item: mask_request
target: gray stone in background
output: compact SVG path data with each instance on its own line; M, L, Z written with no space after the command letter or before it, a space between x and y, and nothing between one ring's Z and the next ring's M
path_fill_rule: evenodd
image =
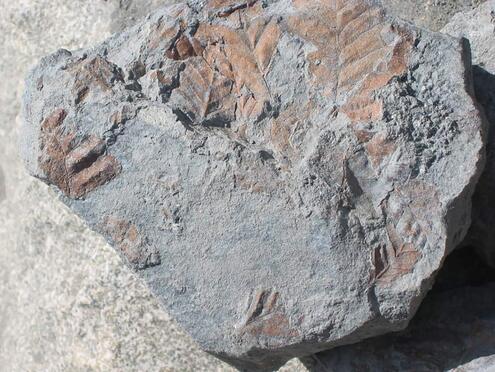
M119 0L119 5L112 14L110 27L112 32L117 32L122 31L126 28L134 25L142 18L158 8L166 4L171 4L180 2L180 0Z
M312 372L359 372L363 371L374 372L432 372L436 371L489 372L495 371L495 295L495 284L491 283L480 287L463 287L444 292L431 294L425 300L413 321L405 331L368 340L355 345L346 346L312 356Z
M0 165L0 202L4 200L6 197L5 182L5 178L3 170Z
M392 14L410 21L419 26L427 28L436 31L440 30L456 13L473 9L486 0L483 0L408 0L383 0L383 4L389 9Z
M204 349L237 365L256 370L272 368L289 358L399 329L409 322L444 258L462 239L469 225L470 199L483 161L482 123L470 97L469 60L459 40L421 30L383 16L381 9L364 1L349 2L346 8L315 8L313 2L300 2L296 12L283 0L243 10L217 7L213 1L205 11L183 6L164 8L139 25L90 50L72 52L62 50L44 59L28 78L22 139L25 161L32 174L61 189L63 201L85 219L92 228L106 236L134 268L138 269L154 292ZM338 24L341 44L348 37L353 47L328 42L334 31L327 21L346 13L349 22L363 14L370 17L369 30L354 39L347 24ZM312 18L322 16L321 23L312 24ZM335 58L344 62L334 71ZM249 36L259 36L249 48Z
M38 58L63 46L74 49L93 44L109 36L112 17L118 10L118 1L89 0L0 0L0 72L2 79L0 86L0 168L3 172L0 187L6 199L0 201L0 371L6 372L153 371L235 371L231 367L200 351L196 345L176 324L158 304L147 288L125 265L108 245L60 202L49 188L26 174L18 156L16 115L20 112L20 95L23 89L21 84L29 66L34 64ZM298 361L292 361L282 371L307 371Z
M478 8L469 12L457 14L443 30L443 32L459 37L467 37L471 43L474 67L473 72L477 99L483 107L489 122L489 137L487 149L487 165L478 185L473 200L473 223L468 235L464 244L474 246L488 263L495 267L495 139L495 1L489 0Z

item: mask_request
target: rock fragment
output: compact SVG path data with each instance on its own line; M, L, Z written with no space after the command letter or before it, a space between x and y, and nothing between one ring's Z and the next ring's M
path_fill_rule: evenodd
M469 54L463 41L420 29L389 17L377 2L361 0L320 2L300 0L258 1L210 1L164 7L134 27L87 51L61 51L43 59L28 77L24 105L23 154L30 173L59 188L62 200L114 245L125 260L135 268L167 308L204 349L243 369L266 371L292 358L403 328L412 317L445 257L463 238L469 225L470 201L483 161L483 125L471 95Z

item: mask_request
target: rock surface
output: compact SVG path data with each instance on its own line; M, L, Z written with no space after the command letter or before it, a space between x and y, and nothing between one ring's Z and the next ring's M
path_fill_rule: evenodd
M443 259L464 236L469 223L470 199L483 159L482 123L470 96L469 59L460 40L421 30L388 17L373 1L326 2L282 1L208 2L205 7L180 5L161 9L139 25L90 50L73 52L62 50L44 59L28 78L24 109L23 154L30 173L59 188L63 201L87 221L93 229L103 234L142 276L159 299L206 350L238 366L253 369L273 368L287 359L404 327L421 301Z
M495 267L495 206L495 1L491 0L473 11L456 15L442 31L458 37L466 37L471 43L474 68L473 72L476 95L478 100L483 107L489 122L489 136L487 148L487 166L478 184L473 200L473 221L468 235L463 245L470 245L476 248L482 256L491 266Z
M355 345L346 346L315 355L312 372L350 372L371 371L404 372L421 371L428 372L438 371L487 372L495 370L495 298L493 294L495 290L495 283L477 287L467 287L455 289L441 293L436 293L425 300L418 313L406 331L367 340Z
M446 25L453 16L459 12L468 11L475 8L486 0L382 0L383 5L391 15L407 20L418 26L429 29L434 31L438 31ZM162 0L119 0L119 5L115 10L111 17L111 30L115 32L124 30L126 27L134 25L139 18L143 17L165 4ZM168 0L166 4L179 3L181 0Z
M110 28L112 32L118 32L122 31L126 28L134 25L143 18L163 5L169 5L180 2L180 0L167 0L166 2L163 0L119 0L119 6L115 8L115 9L109 20L110 22Z
M486 0L454 0L456 1L447 0L383 0L383 5L394 15L413 22L415 25L436 31L441 30L450 20L456 13L468 11L475 8Z

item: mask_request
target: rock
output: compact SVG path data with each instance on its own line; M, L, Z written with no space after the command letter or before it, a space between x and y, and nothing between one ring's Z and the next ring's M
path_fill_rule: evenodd
M443 30L443 32L459 37L467 37L471 42L474 67L473 71L476 96L479 102L483 107L489 123L489 137L487 147L487 166L478 184L473 200L472 226L462 246L470 245L476 248L481 255L491 266L495 268L495 232L493 228L495 223L495 92L495 1L491 0L471 12L457 14Z
M473 200L472 225L465 240L456 251L449 256L435 283L435 288L451 291L442 294L434 293L425 303L407 330L396 335L371 339L355 345L340 348L318 354L307 361L317 371L405 370L406 366L412 370L434 371L441 370L486 371L495 370L495 341L492 336L494 320L490 316L480 321L484 314L493 313L493 284L485 285L483 289L457 288L465 284L480 286L487 282L495 282L495 273L483 264L495 265L495 234L492 230L495 223L495 200L493 196L495 184L494 151L495 136L493 125L495 121L495 61L495 1L491 0L472 11L458 14L441 31L457 37L464 37L470 40L473 60L473 77L476 96L484 111L490 124L487 148L487 166L480 179ZM478 252L484 261L472 257L473 250ZM484 303L485 297L490 303Z
M483 162L484 138L481 119L471 97L469 54L463 41L423 30L389 17L380 6L363 0L329 3L306 1L210 1L202 7L198 2L161 8L138 25L89 50L71 52L62 50L43 59L27 79L21 149L30 173L57 188L63 201L109 241L146 282L157 297L205 350L243 369L261 370L274 368L290 358L341 345L406 327L447 254L462 240L469 225L470 201Z
M367 340L358 344L340 347L333 350L318 354L312 357L317 363L312 362L314 372L355 371L425 371L495 371L495 298L493 294L495 290L495 284L491 283L480 287L464 287L428 296L408 328L401 332Z
M62 46L74 49L100 42L111 35L109 28L112 11L119 0L96 1L36 0L16 1L0 0L0 74L2 78L0 93L0 167L3 172L5 199L0 201L0 371L81 371L104 372L159 371L211 371L234 372L232 368L200 350L194 342L163 309L144 283L126 267L115 251L98 234L92 233L79 218L58 200L54 192L37 180L27 175L18 153L18 122L16 117L20 112L23 81L29 68L40 58ZM306 369L293 364L284 371L300 372Z
M160 0L119 0L119 4L115 9L111 17L111 28L113 32L119 32L128 27L133 26L140 20L156 9L166 4L168 5L181 2L178 0Z
M422 27L437 31L443 28L456 13L468 11L478 6L486 0L410 0L406 1L402 0L383 0L383 4L389 11L393 15L410 21L416 25Z
M495 2L492 0L488 0L478 7L468 12L462 12L455 15L442 30L442 32L458 37L464 37L469 38L472 51L473 64L480 66L491 72L495 69L495 61L493 61L493 56L495 52L495 46L493 41L495 17Z
M488 372L495 372L495 355L490 355L492 356L481 357L468 362L460 366L456 371L471 372L477 372L481 371Z

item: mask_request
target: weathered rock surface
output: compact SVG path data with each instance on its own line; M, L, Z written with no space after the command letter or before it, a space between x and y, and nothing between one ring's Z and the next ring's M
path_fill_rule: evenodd
M110 19L111 30L114 32L120 32L124 30L128 27L133 26L143 18L163 5L169 5L182 2L179 0L161 0L119 0L119 6L116 7Z
M392 15L411 21L416 25L422 27L432 30L437 31L441 30L450 20L454 15L460 12L465 12L475 8L485 1L485 0L400 0L383 0L383 5L389 10Z
M489 123L489 136L487 148L487 166L479 182L473 200L473 209L472 226L463 245L473 245L491 266L495 267L495 143L495 1L488 1L478 8L470 12L457 14L443 30L443 32L460 37L465 37L469 39L472 47L474 84L477 98L483 107Z
M367 340L358 344L340 347L330 351L318 354L312 357L317 362L312 364L313 372L331 372L344 371L349 372L368 371L372 372L385 371L389 372L422 371L426 372L441 371L470 371L474 372L495 370L495 295L495 284L491 283L480 287L466 287L435 294L427 298L406 331Z
M465 12L474 9L486 0L382 0L382 4L390 15L407 20L420 27L435 31L441 30L450 20L453 16L459 12ZM111 15L111 29L115 32L123 31L126 27L135 25L139 19L147 15L164 4L163 0L119 0L119 5ZM167 4L180 3L182 0L167 0Z
M242 368L269 369L290 358L403 328L417 308L444 257L462 240L469 225L470 200L483 160L483 126L471 97L469 56L462 41L416 28L388 17L378 3L363 1L210 1L204 6L181 4L159 10L142 23L91 50L71 52L62 50L44 59L28 78L24 107L23 154L30 173L59 188L62 200L107 238L147 282L156 295L204 349Z

